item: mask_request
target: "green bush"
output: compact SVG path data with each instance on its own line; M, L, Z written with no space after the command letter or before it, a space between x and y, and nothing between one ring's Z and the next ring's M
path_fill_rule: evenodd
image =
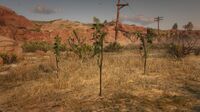
M123 47L124 50L133 50L137 49L138 46L137 46L133 44L129 44Z
M77 55L80 59L84 60L91 56L93 48L91 48L93 47L87 44L86 43L85 39L80 38L80 37L76 31L75 29L73 32L73 35L75 36L69 37L68 41L70 48L71 51Z
M61 44L60 48L61 49L59 50L63 52L68 50L66 44Z
M31 41L33 42L28 42L24 44L23 45L22 47L24 52L34 52L38 50L46 52L51 49L52 49L52 46L48 43L44 41Z
M86 56L87 57L88 57L92 54L93 48L92 46L85 44L84 43L81 49L82 53L82 54Z
M84 59L90 57L91 53L92 55L92 49L93 51L92 46L85 44L84 44L80 46L74 45L73 44L73 48L72 46L70 50L76 54L76 56L77 54L80 59Z
M123 48L119 43L113 42L111 43L104 48L104 51L107 52L118 52L119 51Z
M18 62L17 61L17 55L15 54L1 53L0 52L0 56L3 60L4 65L5 64L10 64Z

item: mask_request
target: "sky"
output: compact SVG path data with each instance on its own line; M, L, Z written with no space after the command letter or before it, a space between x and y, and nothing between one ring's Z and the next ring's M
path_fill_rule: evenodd
M19 14L24 16L32 20L44 20L42 21L57 19L63 19L82 22L87 23L91 23L94 16L99 18L103 21L106 20L108 21L115 20L116 16L116 6L117 0L0 0L0 4L9 7L15 11ZM140 25L140 26L151 27L155 28L157 25L153 20L153 18L160 16L165 18L160 24L161 29L170 29L174 23L178 23L180 29L185 24L187 24L190 20L194 25L196 29L200 29L200 0L121 0L121 3L129 3L129 7L124 7L120 12L120 21L124 23Z

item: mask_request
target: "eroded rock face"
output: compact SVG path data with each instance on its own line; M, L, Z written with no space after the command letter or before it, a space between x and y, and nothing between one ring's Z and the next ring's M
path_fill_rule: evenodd
M92 44L93 43L92 38L92 33L95 31L90 27L93 25L89 24L85 24L78 22L60 19L51 21L43 22L33 22L22 16L17 14L16 12L4 6L0 6L0 35L4 36L5 37L16 41L22 43L26 41L46 41L49 43L53 43L54 41L54 37L58 35L62 38L62 43L67 43L68 38L73 36L73 30L76 30L81 39L86 40L84 41L88 44ZM105 43L107 44L115 41L115 23L116 22L112 21L106 24L106 30L107 34L105 38ZM140 40L137 38L133 36L131 41L128 39L124 32L120 31L119 30L118 38L118 42L122 45L126 45L133 44L137 45L140 44ZM131 32L137 31L146 32L146 28L134 25L130 25L119 23L119 29L124 31ZM169 41L169 40L166 35L161 37L163 38L159 40L154 40L153 44L161 44ZM200 31L193 31L196 35L200 37ZM167 34L168 31L163 31L164 34Z
M50 40L51 40L57 35L59 35L62 39L63 42L66 42L69 37L73 37L73 30L76 30L77 33L80 38L86 41L86 43L90 44L93 43L92 40L92 34L94 31L91 26L92 25L84 24L80 23L66 20L60 20L62 19L58 20L45 24L41 26L41 31L46 31L50 32ZM107 43L114 42L115 40L115 24L112 22L111 22L106 25L105 30L107 33L106 37L105 38L105 42ZM119 23L119 28L124 31L140 31L144 32L146 28L133 25L128 25ZM123 32L119 31L118 42L122 45L126 45L131 44L131 41L125 36ZM136 44L139 40L137 42L137 37L136 40Z
M18 43L14 40L7 37L1 36L0 37L0 53L13 53L17 55L19 55L23 52L22 51Z
M0 17L1 15L0 20L0 25L3 26L11 26L19 28L22 28L33 29L35 26L33 23L24 17L15 13L14 11L4 6L1 6L0 4Z
M17 13L10 9L4 6L0 5L0 35L6 37L10 38L8 39L19 40L23 40L25 38L24 35L24 34L30 30L35 29L36 27L36 25L26 18L22 16L17 14Z
M12 52L15 48L16 45L14 44L16 44L14 40L8 38L3 36L0 36L0 52Z
M94 31L89 24L85 24L78 22L71 21L59 19L51 22L47 22L44 24L36 24L22 16L18 15L17 13L10 9L4 6L0 6L0 35L7 37L16 41L24 42L25 41L46 41L50 43L53 43L54 39L55 36L59 35L62 39L62 43L66 43L69 37L73 36L73 30L76 30L80 38L84 39L86 43L90 44L94 43L92 41L92 34ZM106 25L106 29L107 35L105 39L106 43L114 42L115 30L115 26L114 22L111 22ZM141 30L145 30L143 29L145 28L132 25L128 25L122 24L120 22L119 26L121 30L122 29L126 31ZM122 32L119 32L119 36L118 41L121 45L126 45L131 43L129 39L126 38Z

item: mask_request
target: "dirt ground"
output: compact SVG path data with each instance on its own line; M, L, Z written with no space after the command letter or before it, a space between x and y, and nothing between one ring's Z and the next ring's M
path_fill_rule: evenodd
M10 66L3 66L0 70L1 73L0 78L0 112L200 112L200 56L189 56L181 60L176 60L168 57L161 51L152 51L148 59L148 74L144 75L143 72L143 65L140 54L136 51L125 51L117 53L105 53L103 68L103 93L102 97L98 97L99 89L99 70L95 58L83 62L73 55L69 54L64 55L59 65L60 67L59 78L56 78L55 65L52 57L48 54L42 55L26 54L23 60L18 63L18 64Z

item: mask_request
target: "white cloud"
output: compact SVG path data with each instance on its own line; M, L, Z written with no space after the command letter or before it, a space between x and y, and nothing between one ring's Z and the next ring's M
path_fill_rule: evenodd
M57 12L59 10L51 8L44 5L36 5L32 10L31 8L31 12L41 14L52 14Z
M154 23L154 18L148 17L143 16L145 15L138 15L136 16L121 16L120 19L122 21L127 21L140 24L145 26L150 24Z

